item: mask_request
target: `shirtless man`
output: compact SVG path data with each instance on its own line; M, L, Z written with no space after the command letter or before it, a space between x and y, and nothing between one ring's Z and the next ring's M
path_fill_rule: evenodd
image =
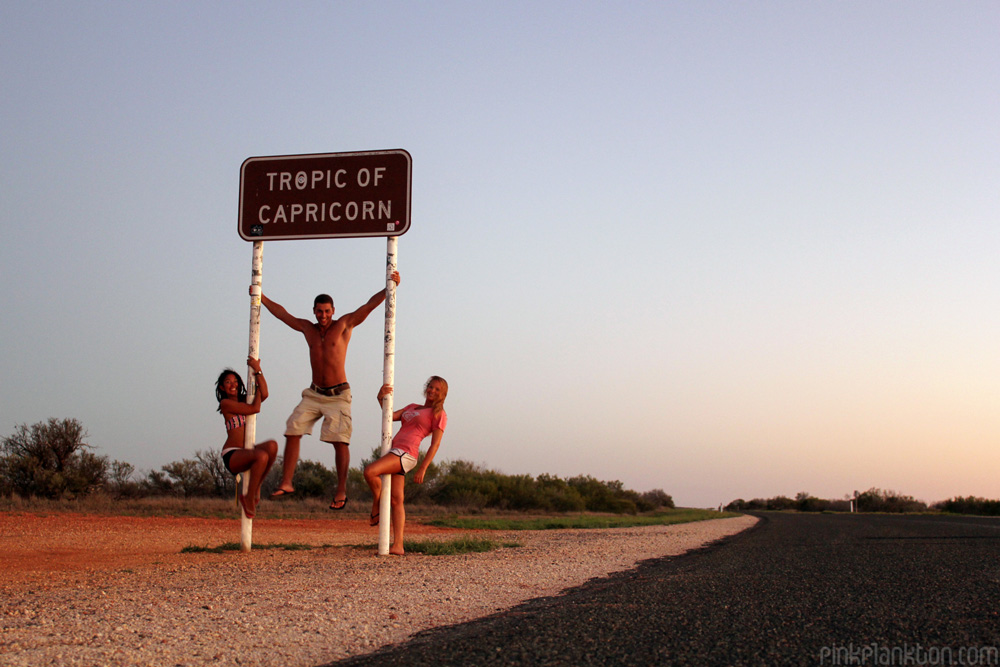
M334 319L334 307L332 298L324 293L315 298L313 312L317 323L292 316L280 305L261 294L261 303L278 319L304 335L309 349L312 377L311 386L302 392L302 399L286 423L282 481L270 497L276 498L294 493L292 481L299 456L302 435L311 434L314 423L323 417L320 440L334 444L338 484L330 509L342 510L348 501L346 491L350 459L349 444L352 431L350 386L347 381L345 367L346 354L354 327L362 323L386 298L386 290L381 290L355 311ZM397 271L390 276L397 286L401 280Z

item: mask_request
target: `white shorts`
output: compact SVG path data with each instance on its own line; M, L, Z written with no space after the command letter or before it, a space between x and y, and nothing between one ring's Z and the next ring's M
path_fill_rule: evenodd
M393 448L388 452L399 457L402 471L396 474L404 475L413 469L417 463L417 458L410 454L398 448Z

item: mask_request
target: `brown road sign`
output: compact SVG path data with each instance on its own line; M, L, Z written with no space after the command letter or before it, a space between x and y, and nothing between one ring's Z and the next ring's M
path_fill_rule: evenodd
M239 234L244 240L252 241L315 238L397 236L406 232L410 225L411 156L406 150L395 150L259 157L248 158L241 167L240 191Z

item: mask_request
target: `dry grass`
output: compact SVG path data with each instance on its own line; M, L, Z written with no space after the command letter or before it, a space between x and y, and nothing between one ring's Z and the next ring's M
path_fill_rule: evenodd
M239 516L235 499L204 497L188 498L169 496L138 498L117 498L101 492L75 499L23 498L19 496L0 496L0 512L21 512L43 515L70 512L102 516L187 517L229 519ZM407 503L406 507L408 519L422 523L442 519L471 521L475 528L509 528L510 522L533 521L540 524L528 527L541 528L557 527L545 525L546 519L564 523L569 516L576 522L590 513L526 512L508 511L470 507L448 507ZM293 497L275 501L263 499L261 515L270 519L307 519L367 518L371 505L371 498L352 499L343 511L330 511L328 500L317 498L299 498ZM615 525L661 524L673 522L662 520L660 512L634 517L602 514L593 516L592 522L611 522ZM726 516L711 512L705 512L708 516L698 516L696 520ZM686 511L678 509L664 512L668 514L682 514ZM594 525L590 527L609 527Z
M204 497L192 498L170 497L126 498L119 499L103 494L92 494L82 498L53 500L44 498L0 497L0 511L38 513L76 512L85 514L135 516L159 516L225 518L232 518L237 511L235 499L209 498ZM296 519L311 518L330 518L334 514L328 509L329 502L315 498L274 501L264 500L267 516L274 518ZM352 503L341 514L367 514L368 504Z

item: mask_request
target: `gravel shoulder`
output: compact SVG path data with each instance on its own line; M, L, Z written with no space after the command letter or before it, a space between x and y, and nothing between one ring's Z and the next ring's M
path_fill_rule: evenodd
M499 542L521 544L486 553L443 556L376 557L377 532L359 520L259 521L254 526L254 543L302 543L317 546L305 551L260 550L249 553L178 553L186 545L214 546L238 539L238 525L231 520L29 515L0 512L0 548L3 576L0 586L0 650L6 665L201 665L206 664L279 666L315 665L365 653L405 640L415 632L486 616L537 597L548 596L653 558L677 555L751 527L757 520L749 516L669 526L592 530L479 532ZM407 525L408 538L443 539L471 533Z

